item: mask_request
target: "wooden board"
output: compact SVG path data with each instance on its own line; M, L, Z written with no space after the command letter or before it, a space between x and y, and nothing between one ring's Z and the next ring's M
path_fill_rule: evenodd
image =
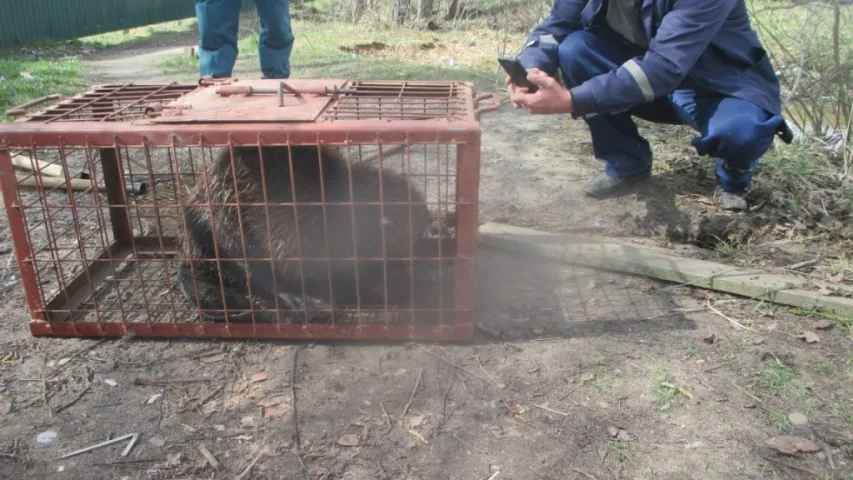
M853 288L801 275L770 272L763 269L750 269L725 265L707 261L687 258L643 248L614 243L606 243L606 239L562 234L555 234L497 223L486 223L479 228L479 244L485 246L588 267L645 276L658 279L809 310L818 310L839 315L853 315ZM835 290L843 295L824 295L819 290Z

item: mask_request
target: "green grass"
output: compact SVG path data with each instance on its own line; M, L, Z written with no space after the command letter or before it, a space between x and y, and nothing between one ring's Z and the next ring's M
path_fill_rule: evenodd
M840 315L822 311L801 309L802 308L792 308L791 310L794 314L812 318L819 318L831 321L844 330L850 335L853 335L853 317L846 315Z
M789 395L801 401L807 400L808 396L807 390L801 385L798 379L794 368L777 357L767 359L762 363L762 367L759 371L757 380L751 386L754 392L772 396L777 396Z
M4 114L6 110L42 96L55 93L69 95L82 91L87 83L80 77L84 67L83 61L75 58L30 60L8 56L0 56L0 74L5 80L0 81L0 120L5 121L14 119ZM32 80L27 79L21 73L27 73L32 76Z
M499 32L483 29L460 30L444 32L439 36L431 32L403 30L392 27L385 29L374 29L361 25L335 22L316 24L294 20L293 27L296 40L291 58L293 78L349 78L397 80L471 81L480 89L491 90L502 88L502 77L498 74L494 51L503 43ZM249 34L240 37L238 45L240 59L235 69L235 76L251 76L256 73L244 73L247 68L254 72L259 69L257 61L258 34ZM158 65L166 73L188 73L198 69L198 60L182 54L162 59ZM372 51L363 46L372 44L380 45ZM468 39L476 39L475 47L469 46ZM458 66L451 66L451 56Z
M601 394L606 393L611 391L615 385L617 380L616 376L607 372L605 366L599 364L590 372L585 373L582 377L583 386L588 386L596 390Z
M94 35L80 38L72 42L76 44L97 46L102 47L112 47L133 44L149 43L158 36L162 36L174 34L197 34L197 20L194 18L180 20L167 22L146 26Z

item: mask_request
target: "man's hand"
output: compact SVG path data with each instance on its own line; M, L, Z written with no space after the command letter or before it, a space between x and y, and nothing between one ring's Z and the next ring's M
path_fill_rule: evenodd
M560 114L573 113L573 102L570 92L562 87L554 78L535 68L528 70L528 80L538 86L538 90L534 93L529 93L528 89L516 85L507 77L506 82L509 96L515 108L525 108L532 114Z

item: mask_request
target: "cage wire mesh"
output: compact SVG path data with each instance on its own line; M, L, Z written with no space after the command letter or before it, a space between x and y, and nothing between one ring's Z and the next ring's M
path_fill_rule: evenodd
M413 85L389 82L353 82L345 90L317 95L328 98L313 122L297 121L290 130L281 124L257 123L243 129L228 121L178 123L168 110L215 117L218 111L239 109L243 100L262 102L257 81L253 90L216 111L199 102L181 105L188 92L206 95L217 86L100 86L1 128L0 161L4 198L34 334L72 336L145 336L190 337L364 338L461 340L473 334L475 300L477 181L479 170L479 101L469 85L448 83Z

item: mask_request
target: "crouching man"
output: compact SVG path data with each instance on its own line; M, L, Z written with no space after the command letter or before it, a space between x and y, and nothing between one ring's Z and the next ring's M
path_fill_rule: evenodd
M506 80L513 105L535 114L568 114L585 120L590 129L595 157L604 162L605 171L584 186L584 193L595 198L621 194L627 186L650 176L653 155L649 144L639 133L632 116L656 123L688 125L700 133L691 143L699 155L712 156L716 162L716 202L726 210L746 210L745 195L760 157L769 149L776 134L789 144L793 135L781 115L780 87L765 50L751 25L744 0L556 0L548 17L527 37L520 59L538 90L532 94ZM554 80L559 71L566 88Z

